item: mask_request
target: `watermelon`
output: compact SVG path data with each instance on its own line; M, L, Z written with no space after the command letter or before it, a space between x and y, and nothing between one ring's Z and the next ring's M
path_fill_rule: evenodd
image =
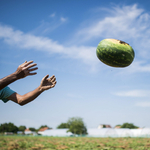
M128 66L133 62L135 54L134 51L131 46L127 43L123 41L114 39L105 39L101 41L98 45L96 51L97 56L101 62L102 61L104 64L114 67L126 67Z

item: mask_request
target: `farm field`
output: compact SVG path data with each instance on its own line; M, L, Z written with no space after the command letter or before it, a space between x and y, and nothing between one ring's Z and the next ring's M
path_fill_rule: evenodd
M150 138L101 138L81 137L43 137L39 136L35 137L27 136L0 136L0 150L120 150L124 149L129 150L150 150Z

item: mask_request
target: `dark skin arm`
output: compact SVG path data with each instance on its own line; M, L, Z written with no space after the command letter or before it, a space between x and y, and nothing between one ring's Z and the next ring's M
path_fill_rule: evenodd
M17 103L22 106L32 101L40 95L44 91L54 87L56 83L56 79L54 75L48 79L49 75L46 75L42 80L40 86L38 87L34 90L23 95L17 94L19 93L13 93L10 97L9 95L8 99L13 101L13 102ZM35 72L31 72L38 69L38 68L34 66L38 65L32 62L34 61L28 61L30 62L25 61L24 63L19 66L15 72L1 79L0 80L0 90L2 89L13 82L19 79L25 78L26 76L38 74ZM33 68L34 67L36 68Z
M0 90L2 89L13 82L16 82L14 81L18 80L22 78L25 78L26 76L38 74L35 72L31 72L36 70L39 68L36 68L38 67L32 68L38 64L34 63L32 62L34 61L28 61L30 62L25 61L24 63L19 66L15 72L1 79L0 80Z
M17 103L22 106L32 101L36 98L43 92L46 90L48 90L54 87L56 83L56 79L54 75L49 78L47 77L50 75L46 75L42 80L40 86L38 87L34 90L25 94L26 95L21 95L17 93L15 93L8 97L8 99L13 101L13 102Z

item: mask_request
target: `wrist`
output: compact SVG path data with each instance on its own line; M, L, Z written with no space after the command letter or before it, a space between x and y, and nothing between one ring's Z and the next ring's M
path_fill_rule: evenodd
M12 79L17 80L19 79L16 72L12 73Z
M44 89L40 86L39 85L38 89L40 93L44 92Z
M21 78L18 71L17 70L13 73L13 77L17 80L21 79Z
M16 79L17 80L25 77L24 72L17 69L13 74L14 74L14 76Z

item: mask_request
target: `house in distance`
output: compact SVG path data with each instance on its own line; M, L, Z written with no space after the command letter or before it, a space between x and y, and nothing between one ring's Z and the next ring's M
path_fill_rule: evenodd
M100 124L98 127L98 129L105 128L112 128L110 125L106 124Z

